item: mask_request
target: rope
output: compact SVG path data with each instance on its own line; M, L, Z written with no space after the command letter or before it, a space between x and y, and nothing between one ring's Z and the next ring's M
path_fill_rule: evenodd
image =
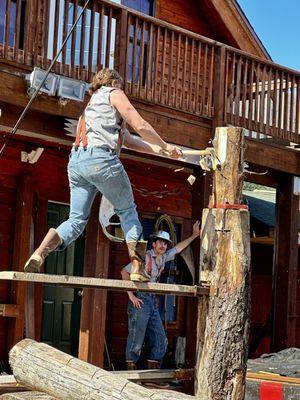
M154 229L156 232L160 230L164 230L162 229L163 225L163 221L164 222L167 224L169 231L173 247L174 246L175 246L177 242L176 234L173 222L172 221L171 217L170 217L166 214L162 215L156 220L155 227Z
M91 0L87 0L85 4L74 23L56 55L53 59L44 77L30 99L18 120L12 130L10 134L11 136L15 134L27 113L41 88L46 80L54 65L70 37L77 24L88 5L90 1ZM9 142L10 142L11 138L7 138L0 150L0 158L2 157L4 152L7 147Z
M230 209L234 210L243 209L248 211L249 209L248 205L242 204L233 204L223 203L225 204L220 203L222 204L217 204L210 206L207 207L210 209L214 208L219 209Z
M144 197L153 196L159 198L164 198L168 196L176 196L180 194L183 190L183 188L182 187L173 189L173 190L154 191L150 191L144 188L138 188L133 184L132 183L132 187L134 191L138 193L142 196Z

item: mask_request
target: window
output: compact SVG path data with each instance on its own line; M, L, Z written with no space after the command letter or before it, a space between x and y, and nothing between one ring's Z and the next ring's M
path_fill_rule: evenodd
M75 44L74 65L80 65L81 40L84 32L83 55L83 68L88 68L89 52L92 51L92 64L91 68L94 73L100 67L97 63L98 52L98 48L101 47L101 64L104 65L107 46L107 36L108 16L104 15L102 27L100 20L100 12L96 11L94 17L93 40L93 46L91 50L90 45L90 37L91 31L92 11L86 8L85 15L84 29L82 25L82 18L79 20L75 29L76 35ZM64 39L63 35L64 29L64 23L65 17L64 13L65 5L65 0L60 0L59 7L58 28L55 27L55 10L56 0L50 0L50 5L48 43L48 59L52 59L60 48ZM116 21L113 17L111 23L110 46L109 63L108 67L113 69L114 65L115 39L116 33ZM67 32L70 31L75 21L74 16L75 7L73 3L69 3L69 7L67 13ZM73 33L66 45L66 54L65 63L69 65L71 64L72 39ZM53 49L53 41L55 29L58 29L57 49ZM82 6L77 6L77 16L82 12ZM102 44L99 46L100 29L102 32ZM60 56L58 61L62 62L62 56Z
M128 56L127 81L130 82L132 81L132 74L134 83L137 84L139 77L139 62L141 54L141 27L138 27L137 36L137 42L135 58L135 67L133 72L133 47L134 29L134 25L130 25L130 39ZM126 6L143 13L147 15L153 16L154 10L154 0L122 0L121 3ZM143 87L146 79L147 51L149 39L149 31L145 29L144 36L144 60L142 82Z
M71 57L72 47L74 47L74 65L79 67L81 49L83 49L82 65L86 70L89 66L89 53L92 52L92 64L89 68L94 72L102 66L106 66L110 68L114 67L115 46L116 34L116 26L117 22L115 18L111 19L110 38L107 37L108 15L104 15L102 26L99 9L97 7L94 16L92 37L93 35L92 48L90 42L92 19L92 13L91 9L86 9L84 27L82 24L82 18L79 20L75 29L76 35L75 46L72 45L72 36L66 44L65 61L67 65L71 65ZM60 48L64 39L64 31L69 32L74 22L74 17L75 7L74 3L70 2L67 11L67 15L65 15L65 0L50 0L49 5L48 49L47 54L48 59L52 59ZM153 15L153 0L115 0L116 3L120 3L133 9L148 15ZM132 54L133 31L134 27L130 26L130 33L129 56L128 70L130 75L127 79L131 80L132 70ZM139 28L137 34L137 39L138 43L136 53L136 72L134 72L136 82L138 79L138 68L140 56L140 49L141 29ZM147 54L148 32L145 32L145 54ZM57 46L53 47L53 43L55 30L57 30ZM101 47L100 65L98 65L98 49ZM81 11L83 6L77 6L77 17ZM58 15L58 19L57 26L55 26L55 15ZM102 32L102 44L98 43ZM105 65L105 58L108 58L108 65ZM1 38L1 19L0 22L0 40ZM67 22L67 31L64 26L66 20ZM62 62L62 55L57 60ZM84 32L84 40L82 45L82 38ZM1 9L1 16L5 14ZM109 55L106 54L109 47ZM56 5L58 8L58 13L56 11ZM1 7L6 8L3 4ZM144 64L146 66L146 59Z
M121 4L148 15L153 16L154 8L154 1L152 0L121 0Z
M17 0L13 0L8 4L7 1L0 1L0 43L3 44L5 39L10 47L15 47L23 50L24 44L24 32L25 10L25 0L22 0L18 5ZM16 32L17 18L18 14L20 18L20 23L19 32ZM5 32L7 22L9 25L8 34L8 38L5 38ZM19 37L18 43L16 43L16 37ZM9 20L7 21L7 15L9 15ZM10 5L9 9L7 9L8 5Z

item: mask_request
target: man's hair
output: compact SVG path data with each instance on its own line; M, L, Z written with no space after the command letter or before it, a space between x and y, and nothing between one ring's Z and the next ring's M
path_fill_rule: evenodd
M152 243L154 243L159 240L163 241L164 242L168 245L171 243L167 242L169 241L161 238L156 237L152 237Z
M101 87L103 86L114 87L119 87L121 88L123 84L123 79L118 72L113 69L105 68L96 73L94 76L89 89L90 94L92 94L96 91Z

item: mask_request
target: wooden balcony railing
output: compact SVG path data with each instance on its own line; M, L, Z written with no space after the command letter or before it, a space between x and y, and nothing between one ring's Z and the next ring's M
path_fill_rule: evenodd
M243 127L249 130L251 136L257 138L269 136L278 137L287 141L299 143L300 133L299 117L300 115L300 73L260 59L245 54L236 50L226 49L225 74L226 80L225 84L224 103L224 121L233 125Z
M259 138L277 137L290 142L300 143L300 100L299 87L300 73L290 70L268 61L260 59L162 21L139 13L118 4L103 0L91 1L91 8L87 8L54 67L54 72L78 79L89 81L97 70L103 67L117 68L125 79L125 90L131 97L205 117L214 119L215 124L230 124L246 128L250 137ZM38 66L45 69L60 47L83 5L83 0L3 0L0 4L0 58L31 66Z

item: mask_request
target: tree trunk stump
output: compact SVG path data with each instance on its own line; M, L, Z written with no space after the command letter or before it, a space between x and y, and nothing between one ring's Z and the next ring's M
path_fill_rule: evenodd
M199 299L198 315L202 326L198 325L198 343L196 379L197 383L197 399L214 400L244 400L248 343L250 304L250 251L249 214L247 210L239 207L242 195L243 173L243 156L244 144L241 129L233 128L217 128L214 143L214 147L218 150L220 135L227 136L226 160L214 174L213 195L210 200L210 208L204 209L202 221L202 234L200 256L200 280L210 282L210 295L206 310L203 299ZM203 324L207 326L203 335Z

